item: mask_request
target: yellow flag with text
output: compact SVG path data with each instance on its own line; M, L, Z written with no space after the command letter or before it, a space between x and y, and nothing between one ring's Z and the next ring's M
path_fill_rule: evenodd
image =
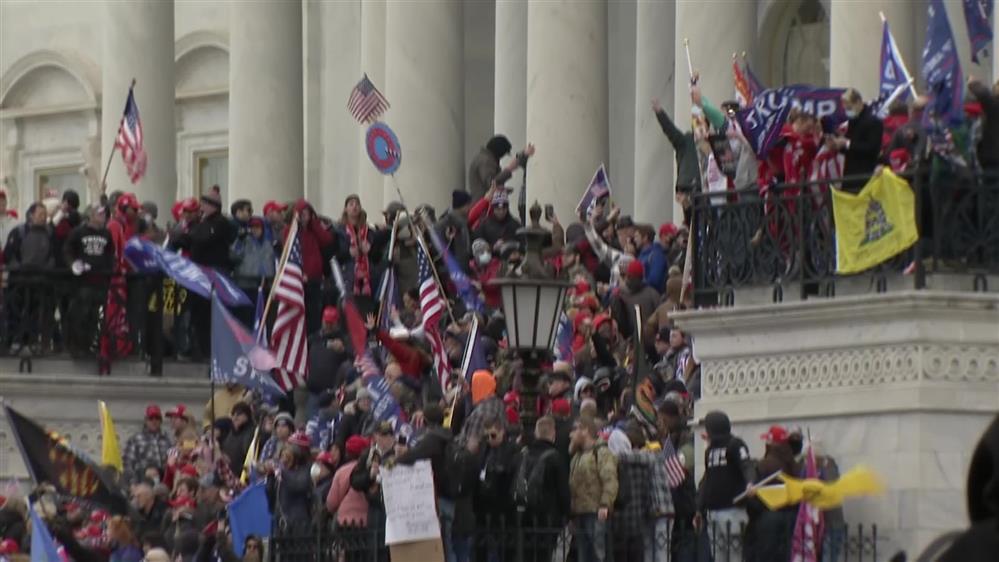
M119 472L123 472L123 464L121 451L119 445L116 431L108 407L104 401L99 401L99 410L102 432L102 452L101 463L106 466L109 465L114 466Z
M905 250L918 240L915 210L915 198L912 190L904 179L899 178L886 167L880 174L873 177L857 195L832 189L833 208L836 234L837 273L844 274L858 273L880 264Z

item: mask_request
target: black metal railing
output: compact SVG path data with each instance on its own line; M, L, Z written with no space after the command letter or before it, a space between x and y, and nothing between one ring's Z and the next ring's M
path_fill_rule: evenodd
M676 525L671 518L654 532L649 529L639 529L632 533L624 532L611 521L594 534L585 536L579 525L545 526L522 525L502 519L483 519L469 532L459 537L465 541L469 560L473 562L564 562L589 560L579 552L589 544L602 545L605 560L613 562L647 561L652 562L740 562L744 561L779 562L790 560L792 551L794 515L790 515L780 529L754 530L754 524L714 526L695 532L691 526ZM390 547L385 546L383 527L325 526L310 524L294 526L275 526L267 548L267 561L272 562L355 561L381 562L389 559ZM879 535L877 525L826 526L817 559L826 562L876 562L886 539Z
M830 182L826 180L774 185L762 196L755 188L730 192L697 194L691 199L694 236L693 274L696 306L734 306L736 290L750 288L769 289L772 302L785 301L785 291L797 292L799 298L836 296L836 283L846 277L836 274L836 235ZM867 276L878 293L887 290L889 277L910 274L912 288L926 288L926 274L947 272L972 276L975 291L988 291L988 275L999 274L999 174L956 175L929 170L904 175L913 188L920 241L908 250L854 277ZM865 182L868 177L849 177L843 181Z

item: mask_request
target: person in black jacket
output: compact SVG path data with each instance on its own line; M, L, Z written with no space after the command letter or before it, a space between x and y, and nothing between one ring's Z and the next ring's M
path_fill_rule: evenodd
M539 418L535 424L534 439L521 451L521 462L530 465L532 475L536 472L542 483L540 496L533 505L518 505L517 509L522 513L523 525L534 526L547 530L563 529L569 515L571 498L569 483L569 469L555 445L556 435L556 423L554 418L546 415ZM525 554L525 560L550 560L559 537L550 532L541 534L529 545L531 552Z
M221 442L222 451L226 454L229 460L231 469L234 474L241 474L243 467L244 461L251 443L255 429L253 422L251 407L245 402L238 402L231 408L231 416L233 429ZM306 474L309 468L306 467Z
M968 89L981 105L983 113L982 132L977 148L977 155L979 163L984 170L994 172L999 172L999 81L995 82L990 92L988 88L973 77L969 77L968 84Z
M845 155L843 176L859 175L870 176L879 162L882 141L883 123L874 113L869 105L865 105L859 91L849 87L843 94L841 100L849 120L845 137L828 137L827 144ZM843 189L856 194L868 182L868 177L843 182Z
M186 234L182 235L177 246L190 252L190 258L194 263L211 268L226 274L230 267L229 250L236 237L236 231L232 222L221 214L221 201L215 192L201 197L201 220ZM189 293L188 297L191 301L192 326L195 330L197 348L195 356L205 357L210 354L211 304L208 299Z
M451 495L448 485L448 477L445 452L453 437L450 430L443 427L444 413L440 406L436 404L428 404L423 411L424 419L427 425L425 433L419 439L414 446L396 458L396 463L410 465L420 460L430 460L434 479L435 493L438 498L450 499Z
M310 441L303 431L299 431L291 436L281 453L281 470L275 472L273 477L276 488L276 502L275 517L277 522L289 530L298 529L298 534L310 527L314 492L314 486L310 473L311 468L310 455Z
M342 364L354 356L348 344L349 340L340 328L339 313L335 306L326 306L322 314L322 322L319 332L310 335L308 342L308 352L309 376L306 381L306 387L309 393L306 410L306 419L312 419L319 408L320 398L325 391L335 391L344 380L340 377Z
M88 221L73 230L65 241L64 247L65 263L69 264L73 274L81 278L77 291L68 306L65 335L67 348L74 357L86 352L94 342L94 335L98 329L99 311L106 299L110 273L113 271L115 257L113 241L106 227L106 209L99 205L91 205Z
M744 507L736 506L734 501L736 497L749 489L749 485L756 481L756 466L744 441L731 434L731 422L725 413L718 411L711 411L705 416L704 423L709 439L709 443L705 451L705 470L697 500L698 509L694 521L695 528L700 528L706 519L708 526L716 528L721 532L728 527L734 530L739 529L749 521Z

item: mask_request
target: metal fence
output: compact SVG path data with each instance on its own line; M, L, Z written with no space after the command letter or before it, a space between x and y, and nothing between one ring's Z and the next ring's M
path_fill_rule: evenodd
M501 519L480 521L473 531L461 536L467 546L467 561L474 562L584 562L594 559L580 552L591 545L602 546L603 560L611 562L785 562L791 559L794 516L796 511L783 519L788 524L775 531L772 526L763 531L754 524L737 528L713 526L699 532L670 520L653 532L624 533L611 524L593 533L586 533L574 524L559 527L522 525ZM369 528L356 527L320 528L315 524L293 528L275 528L267 545L266 559L270 562L385 562L390 560L390 548L385 546L383 527ZM821 549L815 559L822 562L878 562L879 544L886 542L874 524L825 528Z
M773 303L784 301L786 291L795 291L802 300L812 296L835 297L837 282L845 278L836 273L836 241L832 197L828 180L775 185L762 197L756 189L695 195L692 200L695 302L699 306L730 306L735 304L737 290L748 288L770 289ZM858 276L869 276L877 292L887 291L889 276L902 277L905 270L911 273L911 286L917 289L926 288L926 274L945 272L971 276L974 291L988 291L988 275L999 274L999 174L977 175L955 175L926 170L906 176L915 194L916 220L921 239L910 249ZM843 182L864 183L868 177L850 177Z

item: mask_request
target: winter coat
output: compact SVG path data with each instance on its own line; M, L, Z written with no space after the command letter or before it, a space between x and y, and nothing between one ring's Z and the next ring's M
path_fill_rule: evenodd
M516 506L513 501L513 487L519 466L520 452L512 439L508 436L499 447L484 447L480 455L479 464L479 479L475 502L479 512L496 516L513 518Z
M85 264L89 266L91 271L97 273L109 273L113 270L115 257L113 242L109 233L106 228L96 229L88 224L84 224L71 231L64 245L65 262L70 265L76 260L80 260Z
M325 500L326 509L331 513L335 513L337 523L342 526L367 526L368 512L368 502L365 494L350 487L350 475L359 461L355 459L343 465L337 469Z
M123 453L123 474L125 481L131 483L141 479L147 466L153 465L159 467L165 466L172 443L170 439L164 431L153 433L144 428L140 432L133 435L126 443Z
M501 221L491 214L484 219L476 230L473 238L482 238L488 243L490 247L494 247L498 241L507 241L516 240L516 232L521 226L520 222L515 219L508 213L504 220Z
M468 182L467 189L473 200L481 199L488 190L492 181L500 173L500 163L496 156L484 146L476 155L470 164L468 174Z
M846 137L849 142L849 146L841 150L845 157L843 171L843 176L860 175L870 175L879 162L883 124L873 112L869 106L865 106L858 116L848 121ZM860 190L867 182L867 178L844 182L844 189L855 192Z
M19 266L26 269L51 268L54 264L54 244L52 230L49 225L30 225L24 223L13 230L10 234L4 252L6 263L11 266Z
M323 227L322 223L318 220L312 206L301 199L295 206L295 211L299 212L307 208L311 211L313 216L308 225L299 225L298 233L302 255L302 269L307 282L322 280L324 262L322 253L324 249L335 242L333 233ZM283 234L283 240L286 244L286 239L290 229L286 229Z
M575 515L595 514L600 508L612 508L618 495L618 480L616 459L603 441L598 441L591 449L577 452L570 463L569 483L571 495L571 512Z
M536 509L529 509L525 515L525 520L535 523L542 527L560 527L569 515L571 502L568 465L564 460L561 452L551 442L537 439L523 449L520 455L526 455L542 463L536 467L543 472L543 479L542 494ZM549 450L558 453L545 455Z
M236 237L236 232L230 220L225 217L220 213L215 213L210 216L204 218L198 223L178 242L179 246L190 250L190 258L194 263L224 271L230 268L229 250Z
M982 133L977 148L977 154L979 162L983 169L995 171L999 171L999 96L992 94L986 86L977 81L973 81L968 84L969 90L981 105L983 113Z
M701 184L697 150L692 133L680 131L665 111L661 110L655 114L662 129L674 149L677 169L676 191L685 191L700 192Z
M242 469L248 450L253 438L255 428L252 422L248 422L242 426L239 430L234 430L226 437L221 446L222 450L230 460L230 467L234 474L240 474Z
M661 297L656 290L643 282L638 288L630 281L621 287L618 294L614 298L611 304L612 316L617 323L620 334L625 338L630 338L635 331L634 306L638 305L643 319L650 317L659 305Z
M447 482L450 477L447 470L447 462L445 453L448 445L452 439L451 431L440 426L431 426L415 445L396 459L397 463L408 465L412 464L419 460L430 459L432 467L435 489L437 497L449 497Z
M312 497L314 492L312 480L310 474L310 465L307 463L297 467L282 470L278 481L276 498L277 508L275 514L292 528L298 527L311 520Z
M667 271L669 267L669 263L666 254L659 244L653 242L640 251L638 257L644 268L644 280L646 284L654 289L659 293L664 292Z
M464 423L459 437L459 441L464 444L470 436L481 436L488 422L498 419L505 420L505 409L501 399L493 395L474 405L470 415Z
M256 240L251 235L242 238L233 243L231 253L231 260L235 265L234 276L245 285L249 281L254 287L261 277L268 278L273 278L275 274L275 255L273 245L262 239Z

